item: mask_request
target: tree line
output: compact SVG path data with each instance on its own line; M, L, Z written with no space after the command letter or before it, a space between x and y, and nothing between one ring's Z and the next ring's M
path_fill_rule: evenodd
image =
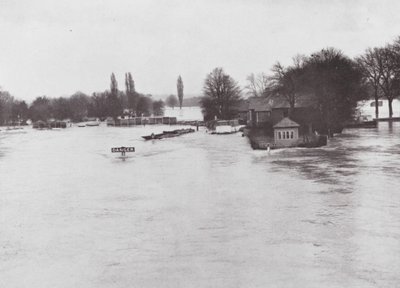
M247 77L247 84L243 91L236 81L220 67L216 68L206 76L203 86L203 95L200 100L205 120L216 119L231 119L237 115L237 108L240 101L247 97L281 98L289 104L289 117L301 100L305 99L319 111L320 120L324 130L332 130L353 118L356 112L357 101L367 99L375 99L375 117L379 118L379 109L378 100L384 98L388 100L389 110L389 117L393 116L392 101L400 95L400 37L394 41L382 47L367 48L362 55L352 59L336 48L326 48L309 55L298 55L293 58L292 64L285 66L278 62L272 66L269 73L252 74ZM14 99L7 91L0 90L0 125L24 119L41 120L52 118L79 121L86 117L117 117L125 111L134 116L162 115L165 104L162 100L153 101L151 95L147 95L136 92L134 82L130 73L125 73L125 91L119 90L115 75L111 75L110 90L94 93L90 96L78 92L71 96L51 99L44 96L38 97L28 106L26 102ZM183 82L180 75L177 81L177 97L171 94L166 101L168 106L173 107L182 106L183 96Z
M363 55L356 58L357 63L361 69L363 74L363 78L366 84L369 88L370 94L375 101L375 115L377 119L379 116L379 109L378 100L383 98L388 100L389 117L392 118L393 114L393 110L392 103L394 99L399 97L400 91L400 36L396 40L382 47L378 47L368 48Z
M94 92L90 96L81 92L77 92L68 97L51 98L44 96L37 97L29 106L25 101L16 100L9 92L0 89L0 125L14 125L17 123L22 123L29 119L33 121L53 119L61 120L70 119L75 122L79 122L88 117L94 117L102 119L109 117L115 118L122 115L131 116L150 116L148 115L163 116L165 104L163 100L153 100L151 95L147 94L138 93L135 88L135 83L130 72L125 74L125 90L120 90L114 73L112 73L110 79L110 89L103 92ZM177 82L177 88L180 104L183 98L183 83L180 75ZM178 101L177 98L173 105L177 105Z
M206 120L216 119L230 119L237 116L237 108L240 101L248 97L264 97L272 100L277 98L284 99L288 104L290 116L298 105L306 102L318 112L322 132L326 133L340 129L345 122L353 119L357 111L357 101L375 98L376 118L379 117L378 106L378 99L387 98L389 107L389 117L393 116L392 101L400 95L400 36L395 42L382 47L369 48L360 56L352 59L336 48L326 48L309 55L296 55L292 60L292 64L285 66L278 62L271 68L269 73L252 74L247 77L247 84L243 91L236 81L221 68L216 68L205 78L203 86L203 96L200 101L203 111Z
M293 58L293 64L286 67L278 62L274 64L269 74L262 73L256 76L252 74L247 78L248 84L243 92L236 81L224 72L222 68L216 68L206 77L203 90L204 96L201 101L204 113L207 119L230 119L237 116L237 106L243 98L243 94L249 97L264 97L272 100L280 99L287 103L289 118L293 115L295 109L300 102L307 103L307 107L313 107L318 114L319 129L321 133L327 133L331 134L335 131L340 131L343 124L353 116L357 103L365 94L362 73L356 62L347 57L339 50L332 48L327 48L307 56L297 56Z

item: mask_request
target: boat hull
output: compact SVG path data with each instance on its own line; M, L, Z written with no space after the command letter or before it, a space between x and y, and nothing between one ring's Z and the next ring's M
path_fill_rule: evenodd
M148 140L153 140L176 137L182 135L194 132L195 130L191 128L187 129L181 129L170 131L163 131L163 133L147 135L148 136L142 136L143 139Z

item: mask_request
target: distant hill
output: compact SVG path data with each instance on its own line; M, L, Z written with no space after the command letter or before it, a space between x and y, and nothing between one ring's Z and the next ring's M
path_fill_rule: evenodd
M198 97L184 98L183 97L183 102L182 106L185 107L192 107L196 106L200 107L200 102L201 98L199 95Z

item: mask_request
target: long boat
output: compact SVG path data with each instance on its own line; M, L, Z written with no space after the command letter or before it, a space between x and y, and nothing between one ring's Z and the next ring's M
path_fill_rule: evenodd
M194 132L195 130L191 128L187 128L189 129L179 129L171 131L164 131L161 133L156 134L152 133L151 135L143 136L141 137L144 138L146 140L151 140L168 138L175 137L186 134Z
M233 134L239 132L240 130L243 126L239 125L239 123L237 119L235 120L216 120L210 121L209 125L208 129L209 127L210 134L220 135Z

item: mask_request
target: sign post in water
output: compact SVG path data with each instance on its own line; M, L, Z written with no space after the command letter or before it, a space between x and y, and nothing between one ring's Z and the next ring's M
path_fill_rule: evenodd
M121 146L123 147L117 147L111 148L111 152L114 153L119 153L120 151L121 155L121 156L125 156L125 153L128 152L135 152L135 147L127 147Z

